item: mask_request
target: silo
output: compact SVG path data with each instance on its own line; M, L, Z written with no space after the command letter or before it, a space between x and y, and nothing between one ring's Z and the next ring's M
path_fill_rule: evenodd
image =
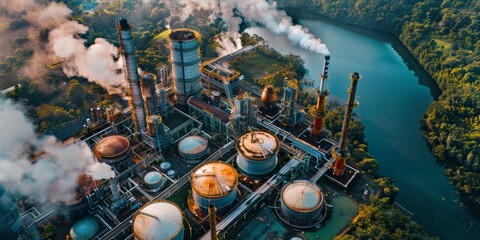
M132 225L133 232L135 240L183 240L184 236L183 214L180 208L175 204L171 202L163 200L164 201L156 201L144 206L137 211L133 218Z
M323 194L318 186L313 182L305 180L296 180L287 184L282 188L281 197L280 211L282 215L282 219L291 224L302 227L312 227L318 224L325 214L325 202Z
M125 170L128 166L130 162L129 154L131 150L130 143L126 137L118 135L113 135L104 138L97 143L94 148L94 152L96 157L99 162L103 162L108 164L119 172Z
M179 154L183 157L186 162L192 163L196 163L200 161L201 157L205 155L208 147L208 140L205 138L201 136L197 135L191 135L193 136L188 136L181 140L178 145Z
M237 195L238 175L234 167L227 163L219 161L211 161L202 164L193 170L191 174L192 195L196 205L206 214L208 211L208 205L214 205L217 209L217 213L222 214L228 212L229 208L234 201Z
M201 89L200 79L201 75L200 68L199 44L200 38L200 34L194 30L186 29L176 29L171 32L169 36L170 59L172 63L172 75L174 82L174 87L177 98L181 103L185 103L190 96L199 96Z
M279 150L280 144L277 137L269 132L265 131L250 131L240 136L237 141L237 148L238 154L236 160L239 167L242 171L250 175L263 175L272 171L276 166L278 162L277 154Z

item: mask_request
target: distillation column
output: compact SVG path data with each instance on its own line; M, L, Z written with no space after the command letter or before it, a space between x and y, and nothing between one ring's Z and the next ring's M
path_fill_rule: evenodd
M126 76L129 84L131 99L130 104L132 108L136 132L140 132L146 128L146 117L144 108L144 104L140 88L139 79L140 78L138 73L137 62L135 55L135 49L133 43L133 38L131 28L126 19L120 19L117 23L117 29L119 37L120 45L120 51L124 57L124 61L126 69Z
M347 148L347 132L349 128L353 108L359 105L355 103L355 95L358 81L361 79L360 73L355 72L350 75L351 84L348 90L349 94L342 126L341 136L339 145L336 148L332 149L332 154L335 159L334 170L334 175L338 176L342 174L345 169L346 165L346 160L351 156Z
M311 135L316 136L321 136L322 130L324 119L327 113L327 97L329 94L329 90L323 89L324 83L328 78L328 72L330 56L325 56L323 71L320 77L320 84L317 94L318 92L317 104L313 111L309 112L314 119L312 128Z
M174 83L174 89L178 102L185 104L190 96L199 96L202 88L200 82L201 75L200 68L200 58L199 54L200 38L200 34L194 30L186 29L178 29L171 32L169 36L170 59L172 63L172 76Z

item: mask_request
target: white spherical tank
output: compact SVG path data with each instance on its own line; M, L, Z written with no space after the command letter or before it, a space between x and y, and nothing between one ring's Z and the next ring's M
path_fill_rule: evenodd
M184 235L183 214L180 208L174 203L166 201L156 201L158 202L153 202L140 208L134 216L132 222L132 227L135 240L183 240Z
M238 138L236 147L237 147L238 154L236 159L238 167L245 173L252 175L262 175L267 174L273 170L274 170L278 162L277 154L280 146L278 138L269 132L265 131L251 131L244 134Z
M208 206L212 204L217 208L217 212L221 214L227 212L237 196L238 175L234 167L227 163L218 161L213 162L207 162L199 166L193 170L191 175L192 195L196 204L204 213L208 213Z
M292 224L303 227L311 227L319 223L319 222L323 217L325 213L325 202L323 194L318 186L313 182L305 180L296 180L289 183L284 186L281 192L281 200L280 210L283 219Z
M178 146L179 154L184 158L186 162L195 163L199 162L201 159L201 157L205 155L208 147L208 140L205 138L201 136L197 135L194 135L186 137L179 142Z

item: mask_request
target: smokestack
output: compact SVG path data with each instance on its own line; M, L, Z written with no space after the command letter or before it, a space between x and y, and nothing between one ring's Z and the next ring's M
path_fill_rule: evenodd
M139 78L137 67L137 63L135 55L135 49L133 43L133 38L131 28L126 19L120 19L117 23L117 29L119 37L120 45L120 51L124 57L124 61L126 69L126 75L128 83L129 83L131 99L130 104L132 109L135 125L135 131L140 132L146 128L146 117L144 108L144 104L142 96L140 89Z
M119 184L117 178L115 177L110 180L110 186L112 193L112 199L113 203L114 203L120 200Z
M315 108L311 113L311 115L314 119L313 125L312 127L311 134L315 136L320 136L322 132L322 128L325 116L326 116L327 112L326 100L328 95L329 95L329 91L323 89L324 83L328 78L328 72L329 66L330 56L326 55L324 60L324 64L323 71L320 77L320 84L317 94L318 92L317 104Z
M216 225L216 209L214 205L212 204L208 206L209 217L210 225L211 240L218 240Z
M344 120L343 120L341 136L339 145L336 148L332 149L332 154L335 159L334 171L334 175L338 176L342 174L346 166L346 160L351 156L347 148L347 132L349 129L350 121L353 108L357 106L355 102L355 95L358 81L361 79L360 73L355 72L350 75L351 84L349 90L348 88L349 95L345 111Z

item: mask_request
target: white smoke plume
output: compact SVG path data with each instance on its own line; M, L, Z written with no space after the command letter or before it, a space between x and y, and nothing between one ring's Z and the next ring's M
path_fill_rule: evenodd
M0 0L0 6L6 8L9 12L17 14L23 14L32 27L30 37L30 39L38 39L38 29L50 29L48 38L49 42L46 46L39 44L32 44L34 47L34 54L32 64L26 67L26 72L35 74L42 71L45 65L51 64L53 60L62 62L63 70L68 77L80 76L85 78L100 85L104 88L111 94L121 94L125 92L126 83L121 72L122 66L121 61L116 61L118 58L118 49L104 39L100 38L95 39L95 43L85 48L85 40L79 37L80 34L85 34L89 28L67 17L73 12L64 3L51 2L45 3L45 1L35 0Z
M241 49L242 45L241 40L238 33L236 32L232 32L234 33L222 33L216 36L215 40L218 44L220 46L216 48L216 52L221 56L234 52Z
M28 196L32 200L41 203L48 201L48 193L53 181L59 178L62 178L62 188L69 188L73 190L77 185L77 180L81 173L86 173L95 179L110 179L115 174L107 164L95 162L92 152L86 144L74 144L64 145L52 136L39 137L35 133L35 128L31 121L26 117L22 110L22 106L14 103L11 100L0 98L0 184L6 191L18 196ZM58 196L58 198L65 200L71 196ZM32 150L37 154L32 161Z
M277 34L285 34L289 40L310 51L325 54L329 54L327 47L317 38L309 32L307 28L293 24L292 19L283 11L277 9L277 5L275 1L257 0L160 0L172 11L172 15L179 17L181 20L185 20L195 9L208 10L212 12L211 19L222 18L227 26L227 32L233 32L238 33L242 20L242 16L249 24L259 24L264 26L268 29ZM235 39L235 35L230 37Z

